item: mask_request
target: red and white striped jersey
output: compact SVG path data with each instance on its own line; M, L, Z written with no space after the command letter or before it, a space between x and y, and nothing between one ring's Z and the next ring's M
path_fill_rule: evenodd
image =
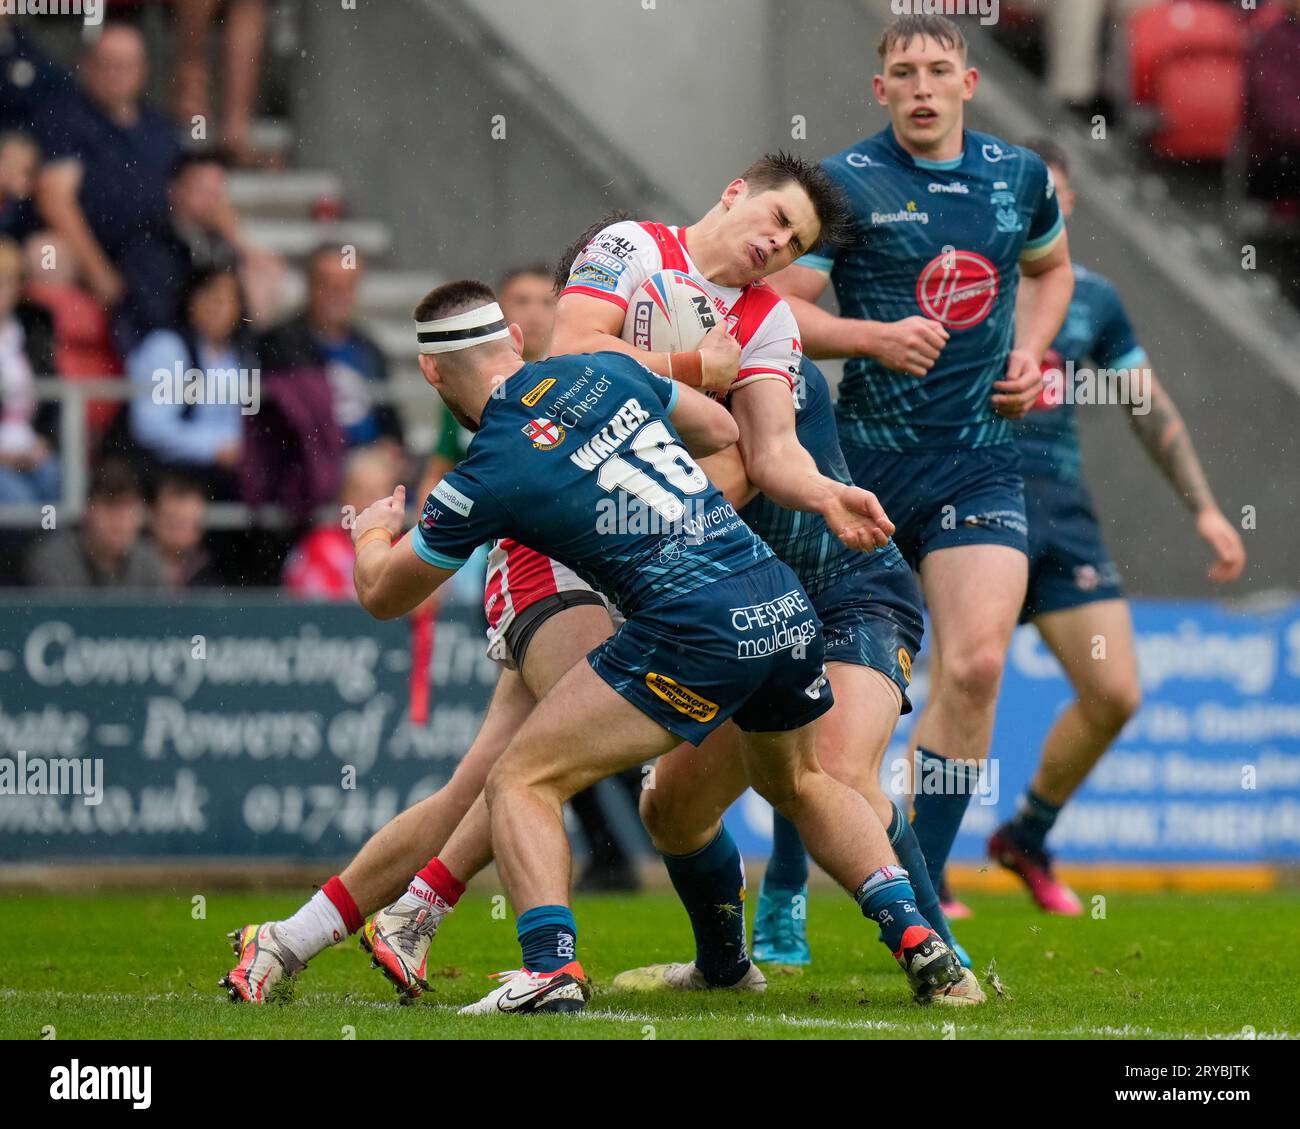
M737 288L721 286L708 280L694 263L687 248L684 229L651 222L620 221L601 230L575 259L563 294L583 294L606 300L626 311L634 293L649 277L665 269L685 272L707 292L742 348L739 373L731 390L762 379L783 379L794 389L802 357L798 325L788 304L762 280Z
M540 600L564 591L592 591L592 587L566 566L511 539L503 539L496 542L489 552L485 582L484 601L489 637L505 632L515 616Z

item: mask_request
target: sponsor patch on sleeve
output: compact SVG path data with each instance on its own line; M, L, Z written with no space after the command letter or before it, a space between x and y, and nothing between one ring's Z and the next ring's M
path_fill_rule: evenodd
M582 286L614 293L618 288L619 280L626 267L626 263L597 252L587 254L574 265L568 280L569 285Z
M431 493L431 498L436 499L463 517L468 517L472 510L474 501L444 480L438 483Z

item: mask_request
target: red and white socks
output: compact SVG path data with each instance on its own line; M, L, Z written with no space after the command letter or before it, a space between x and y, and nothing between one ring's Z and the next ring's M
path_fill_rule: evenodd
M277 924L277 931L290 950L304 962L359 930L365 922L350 894L338 876L334 876L319 890L291 917Z
M395 904L415 909L422 908L429 909L440 917L450 912L466 889L465 884L456 879L441 861L435 856L413 877L406 891Z

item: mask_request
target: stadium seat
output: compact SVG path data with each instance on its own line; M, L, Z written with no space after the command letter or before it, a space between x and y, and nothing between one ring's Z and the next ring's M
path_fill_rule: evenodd
M1176 0L1176 2L1139 11L1129 21L1129 45L1133 101L1156 112L1159 122L1149 139L1157 156L1194 160L1225 160L1241 125L1244 99L1246 31L1231 9L1206 0Z

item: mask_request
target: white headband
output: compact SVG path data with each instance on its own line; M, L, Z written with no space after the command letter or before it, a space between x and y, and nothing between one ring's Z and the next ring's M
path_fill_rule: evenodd
M426 354L436 354L459 350L507 337L509 333L508 326L500 306L495 301L475 309L442 319L415 323L420 352Z

